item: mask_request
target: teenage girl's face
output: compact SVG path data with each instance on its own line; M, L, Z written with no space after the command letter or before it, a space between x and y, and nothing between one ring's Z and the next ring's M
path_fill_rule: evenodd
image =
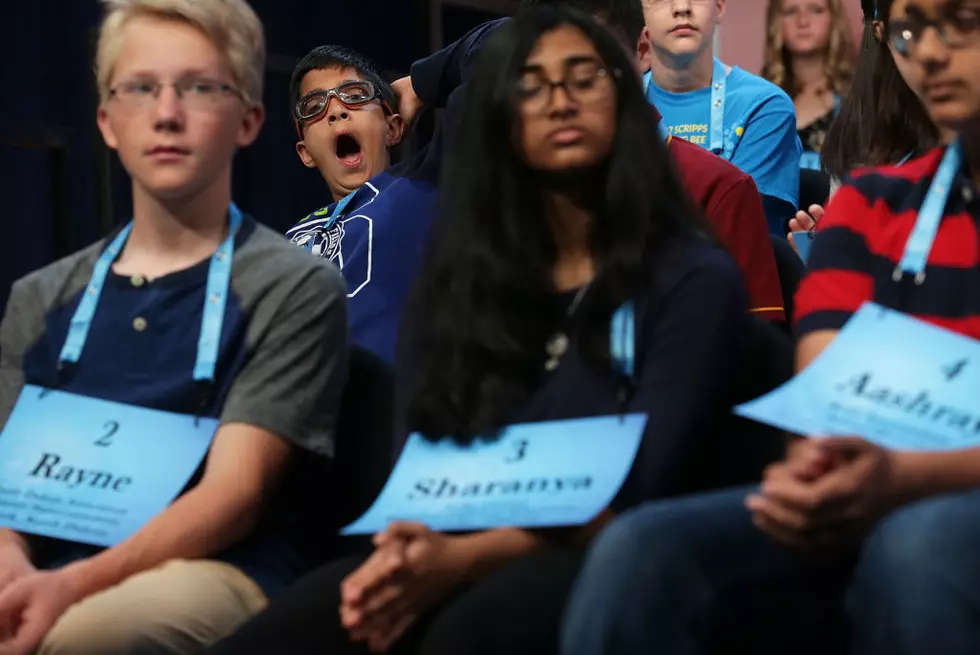
M525 161L532 169L551 173L584 170L597 165L609 155L615 138L617 97L613 71L607 69L590 39L577 27L561 26L542 35L528 56L516 88L517 144Z
M921 99L934 122L940 127L959 131L980 123L980 79L975 72L980 69L980 0L895 0L890 13L887 38L899 70L908 85ZM936 22L945 34L944 39L936 29Z
M781 0L781 27L785 49L793 56L803 56L823 53L828 48L832 24L832 18L829 6L829 0Z

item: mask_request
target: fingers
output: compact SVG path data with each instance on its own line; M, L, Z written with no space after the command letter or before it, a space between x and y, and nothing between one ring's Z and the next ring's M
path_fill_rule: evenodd
M399 538L405 540L421 537L430 532L430 529L424 524L412 522L395 522L390 525L386 531L391 538Z
M375 653L386 653L396 641L401 638L410 627L414 624L417 619L416 615L406 615L395 622L387 631L372 634L368 642L369 649Z
M50 623L44 620L36 613L28 612L24 614L23 620L18 627L16 634L12 640L0 644L0 655L31 655L39 645L50 628Z
M806 212L800 211L789 221L789 228L790 232L804 232L809 230L812 223L812 221Z
M0 594L0 641L0 655L29 655L33 648L25 648L25 629L28 637L36 631L36 625L32 631L28 624L25 609L26 597L19 587L12 586Z
M838 462L839 458L834 451L816 440L810 440L810 442L802 445L791 452L791 454L783 464L790 474L804 481L813 481L830 471Z
M859 437L826 437L819 440L821 445L827 452L835 454L844 459L850 459L857 455L877 449L878 447Z
M406 541L417 538L423 537L431 531L425 524L399 521L391 523L385 530L374 535L373 539L373 543L377 548L390 543L394 540L399 539Z
M812 231L824 216L824 207L814 204L809 207L806 211L801 210L796 213L795 217L790 220L789 225L790 232L801 232Z
M778 542L795 549L804 550L809 547L809 543L803 534L798 531L784 525L780 523L769 515L762 511L752 510L752 520L754 525L761 531L767 534ZM751 501L747 501L747 505L752 509Z
M376 550L363 565L341 582L341 595L342 603L354 606L360 605L368 595L388 581L395 572L405 566L404 548L396 546Z
M403 596L405 589L404 585L398 582L393 581L378 589L366 598L360 607L364 615L369 616L386 613L392 604Z
M812 483L800 478L787 464L778 464L767 468L761 490L761 495L769 501L786 507L798 512L809 513L818 508L821 500Z

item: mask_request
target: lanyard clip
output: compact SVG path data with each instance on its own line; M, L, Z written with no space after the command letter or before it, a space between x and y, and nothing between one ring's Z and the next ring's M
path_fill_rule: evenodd
M903 279L905 271L904 271L899 264L894 270L892 276L893 281L897 283ZM924 282L926 278L926 273L924 269L915 274L913 279L916 286L921 286Z

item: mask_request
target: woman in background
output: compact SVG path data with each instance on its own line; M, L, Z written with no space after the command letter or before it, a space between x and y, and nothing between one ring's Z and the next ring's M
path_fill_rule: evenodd
M841 100L848 92L851 84L855 54L851 36L851 27L842 6L842 0L770 0L767 10L767 36L763 77L778 85L793 99L797 116L797 128L805 152L821 152L825 136L837 113Z

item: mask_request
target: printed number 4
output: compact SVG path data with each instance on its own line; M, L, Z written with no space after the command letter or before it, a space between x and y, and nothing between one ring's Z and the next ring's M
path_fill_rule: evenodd
M515 442L514 441L515 451L513 455L505 460L506 462L511 463L519 462L525 458L528 444L527 440L522 439Z
M107 432L95 442L95 446L106 447L112 446L111 439L119 429L119 423L113 420L109 420L104 424L103 428Z
M963 371L968 362L968 359L963 359L942 369L942 370L946 377L947 381L953 381Z

